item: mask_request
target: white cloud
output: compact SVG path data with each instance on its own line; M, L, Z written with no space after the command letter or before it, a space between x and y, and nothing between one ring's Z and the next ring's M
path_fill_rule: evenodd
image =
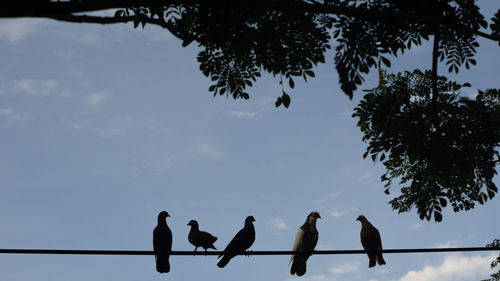
M460 245L460 243L456 240L451 240L444 242L435 244L434 247L439 248L444 248L459 247Z
M342 264L337 264L330 267L329 272L335 275L339 275L343 274L357 271L359 267L359 263L346 263Z
M363 180L365 180L371 177L371 173L365 173L358 179Z
M470 256L450 255L446 257L440 265L432 266L426 266L419 270L411 270L398 280L400 281L436 281L459 280L479 280L489 276L492 271L490 267L490 262L498 256L495 254L491 254L487 256L482 256L478 255L474 256Z
M318 204L322 204L331 199L338 197L342 194L343 191L342 190L340 191L336 191L332 192L326 196L323 196L323 198L316 200L317 205Z
M422 227L422 224L418 223L414 224L413 224L409 227L412 229L418 229Z
M215 159L224 158L222 157L228 156L226 152L215 147L207 143L200 143L196 148L199 154L208 158Z
M236 118L245 118L249 119L254 117L259 113L255 112L239 111L228 111L225 113L231 117Z
M339 218L349 214L357 211L359 209L356 207L351 207L347 208L342 208L340 209L336 208L330 211L330 215L334 218Z
M16 42L26 38L27 37L37 31L38 28L43 21L42 19L16 19L14 20L3 20L0 24L0 39L4 38L11 42Z
M0 96L8 96L16 94L21 94L31 96L37 96L39 97L54 93L58 87L58 82L54 80L25 79L19 79L0 85Z
M123 128L109 127L105 127L107 128L102 128L98 129L98 134L102 137L106 138L113 137L118 137L123 136L125 135L125 131Z
M129 176L133 179L139 176L148 172L161 173L165 172L171 168L175 157L173 156L165 156L162 158L158 157L149 161L144 162L134 166L129 170Z
M345 216L345 213L338 210L339 209L335 209L331 211L330 214L333 218L339 218L343 216L344 214Z
M88 96L85 102L88 107L95 108L99 107L107 98L108 100L109 94L106 92L95 92Z
M106 137L104 138L113 137L120 137L125 135L126 133L126 129L132 125L134 120L132 118L128 117L117 117L119 118L114 118L106 121L107 126L95 129L101 137Z
M5 109L0 109L0 114L5 115L3 116L8 116L12 115L13 111L11 108L3 108Z
M259 99L258 102L263 111L269 111L275 109L275 105L276 97L266 97Z
M351 110L346 109L343 111L338 113L339 116L344 117L350 117L352 114Z
M25 112L18 113L11 108L3 108L1 109L0 110L0 127L5 128L13 127L14 126L30 121L34 119L34 117L32 114Z
M289 227L286 224L285 220L281 218L274 218L270 220L269 219L268 224L272 227L278 230L285 230Z

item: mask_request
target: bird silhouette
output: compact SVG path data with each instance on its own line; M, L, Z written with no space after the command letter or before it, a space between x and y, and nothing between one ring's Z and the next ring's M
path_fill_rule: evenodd
M217 237L215 237L209 233L204 231L200 231L198 222L196 220L192 220L186 225L190 225L191 227L190 231L188 235L188 240L194 247L195 245L195 249L194 251L196 252L198 247L202 247L206 252L208 248L217 250L216 249L213 244L217 239Z
M297 231L292 251L303 251L307 253L304 253L292 255L290 261L292 264L290 271L291 275L297 274L297 276L303 276L306 272L306 263L311 254L306 252L312 252L318 242L319 234L316 228L316 223L317 219L321 217L319 213L312 211L307 217L306 221Z
M156 265L156 270L160 273L168 273L170 270L169 258L172 247L172 233L166 222L166 218L171 216L165 211L161 211L158 216L158 224L155 228L153 232L153 247L155 255Z
M255 229L253 223L255 220L253 216L248 216L245 220L244 226L234 237L227 246L223 252L224 253L217 258L223 257L217 264L218 267L222 268L226 266L232 258L239 254L240 254L247 250L254 243L255 239Z
M367 220L365 216L361 215L355 220L360 221L362 226L360 233L360 237L363 248L367 251L376 251L367 253L369 260L369 268L375 267L376 263L380 265L385 265L386 263L383 257L382 252L375 252L381 250L382 250L382 244L380 234L378 230Z

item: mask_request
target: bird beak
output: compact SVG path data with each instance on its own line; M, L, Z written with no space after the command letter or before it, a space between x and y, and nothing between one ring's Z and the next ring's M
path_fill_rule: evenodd
M169 213L168 215L167 213L167 217L170 217Z
M322 216L318 215L318 218L321 219L321 217Z

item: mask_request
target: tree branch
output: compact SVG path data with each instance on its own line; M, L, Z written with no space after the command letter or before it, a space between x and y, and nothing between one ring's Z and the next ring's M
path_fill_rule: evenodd
M444 25L457 29L463 30L494 41L500 41L500 39L492 35L476 30L472 30L454 18L437 18L430 14L417 14L398 11L391 9L377 10L356 6L350 6L326 4L316 1L293 3L279 1L263 0L242 1L228 0L84 0L76 1L56 2L45 0L11 0L0 5L0 18L31 17L47 17L54 18L59 17L58 21L66 17L72 22L74 18L70 16L70 14L128 7L133 8L153 6L185 5L188 6L204 4L227 9L253 10L258 9L264 10L285 11L292 11L304 13L327 14L341 15L355 18L371 22L380 22L388 24L394 24L408 22L430 26L434 26L440 22ZM104 24L113 22L98 22Z
M165 28L171 32L176 37L183 41L183 46L186 46L196 39L195 37L183 30L179 28L175 25L167 22L162 18L157 19L139 15L130 16L112 17L103 17L83 15L59 14L54 15L47 15L43 17L45 17L61 21L80 23L88 23L107 24L124 23L133 22L137 20L151 24L157 25L161 27Z

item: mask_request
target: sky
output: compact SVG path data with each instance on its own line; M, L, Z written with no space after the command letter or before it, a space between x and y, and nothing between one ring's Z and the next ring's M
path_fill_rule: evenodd
M200 73L196 58L199 49L193 44L183 49L180 41L160 28L133 29L132 24L100 25L65 23L42 19L14 19L0 21L0 248L152 250L152 231L162 210L169 211L168 224L173 231L173 250L193 250L187 239L190 219L197 219L201 229L219 237L214 246L222 250L242 226L247 215L255 216L256 240L250 250L291 250L296 231L310 211L319 211L322 217L318 222L319 250L360 249L358 215L364 214L380 231L384 248L480 247L500 237L498 197L467 212L454 213L447 207L442 223L421 221L415 210L402 214L393 211L388 203L393 197L385 194L380 178L384 170L381 164L361 158L367 146L351 115L363 92L359 89L352 101L340 91L332 53L327 53L327 62L316 69L316 78L296 83L295 89L288 91L292 98L290 108L274 108L274 102L282 91L277 79L265 74L249 91L250 100L214 97L208 92L210 81ZM267 256L235 257L225 269L218 269L216 256L171 256L171 272L166 275L157 274L153 256L84 256L0 255L0 270L3 280L82 280L232 280L325 281L346 280L393 281L478 280L488 277L495 252L469 253L385 254L387 265L369 269L366 255L311 256L306 275L301 278L289 275L288 256ZM498 44L481 40L476 66L449 77L459 82L470 82L474 89L498 88L498 70L500 55ZM431 68L431 47L427 42L397 58L391 58L393 71ZM480 3L484 15L491 16L500 6L496 0L485 0ZM376 71L372 70L361 89L376 86ZM475 91L467 88L462 95L473 96Z

